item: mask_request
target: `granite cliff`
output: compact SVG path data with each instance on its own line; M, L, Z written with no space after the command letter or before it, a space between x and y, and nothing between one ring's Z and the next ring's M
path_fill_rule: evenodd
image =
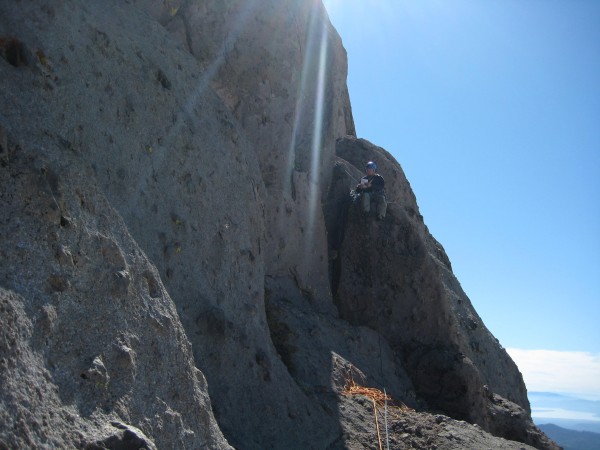
M517 367L480 319L454 276L443 247L429 234L401 166L388 152L356 136L346 84L346 54L319 0L142 0L89 2L71 0L1 1L0 6L0 314L0 448L334 448L378 448L371 401L346 393L350 381L388 392L401 407L390 420L390 441L394 448L557 448L532 424L525 386ZM378 223L357 213L348 193L369 158L378 162L392 200L386 220Z

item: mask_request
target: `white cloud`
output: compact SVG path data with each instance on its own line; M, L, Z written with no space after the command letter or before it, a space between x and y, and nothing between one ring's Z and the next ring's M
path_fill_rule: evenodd
M527 350L507 347L507 351L514 360L522 374L529 392L539 391L569 394L591 400L600 400L600 354L581 352L565 352L549 350Z
M596 413L567 410L559 408L551 409L547 408L541 409L537 409L532 406L532 417L535 419L554 419L558 418L563 419L573 420L590 421L597 422L600 420Z

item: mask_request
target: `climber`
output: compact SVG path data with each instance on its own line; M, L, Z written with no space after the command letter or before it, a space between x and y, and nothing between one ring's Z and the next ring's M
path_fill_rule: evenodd
M373 200L376 204L376 216L378 220L383 220L386 214L387 206L384 187L385 187L385 182L382 176L377 173L377 166L375 162L369 161L366 165L366 175L361 178L360 182L356 187L356 191L362 198L362 207L365 214L369 214L371 207L371 203Z

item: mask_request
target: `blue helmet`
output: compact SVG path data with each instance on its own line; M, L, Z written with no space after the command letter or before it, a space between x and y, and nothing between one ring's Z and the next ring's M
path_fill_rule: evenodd
M371 161L370 161L366 164L366 168L369 169L377 170L377 164L375 162Z

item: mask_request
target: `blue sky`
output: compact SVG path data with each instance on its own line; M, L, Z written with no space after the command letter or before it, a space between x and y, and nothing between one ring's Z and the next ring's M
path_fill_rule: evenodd
M593 363L583 370L590 378L593 399L600 393L600 244L600 0L324 0L330 19L340 34L349 59L348 87L358 136L390 151L402 166L414 190L424 219L433 235L445 247L459 281L486 325L505 347L527 360L527 351L549 350L535 358L542 366L551 362L565 371L555 375L562 393L572 393L560 379L573 379L573 369L563 363L576 354ZM530 391L541 383L532 367L527 374L515 356Z

